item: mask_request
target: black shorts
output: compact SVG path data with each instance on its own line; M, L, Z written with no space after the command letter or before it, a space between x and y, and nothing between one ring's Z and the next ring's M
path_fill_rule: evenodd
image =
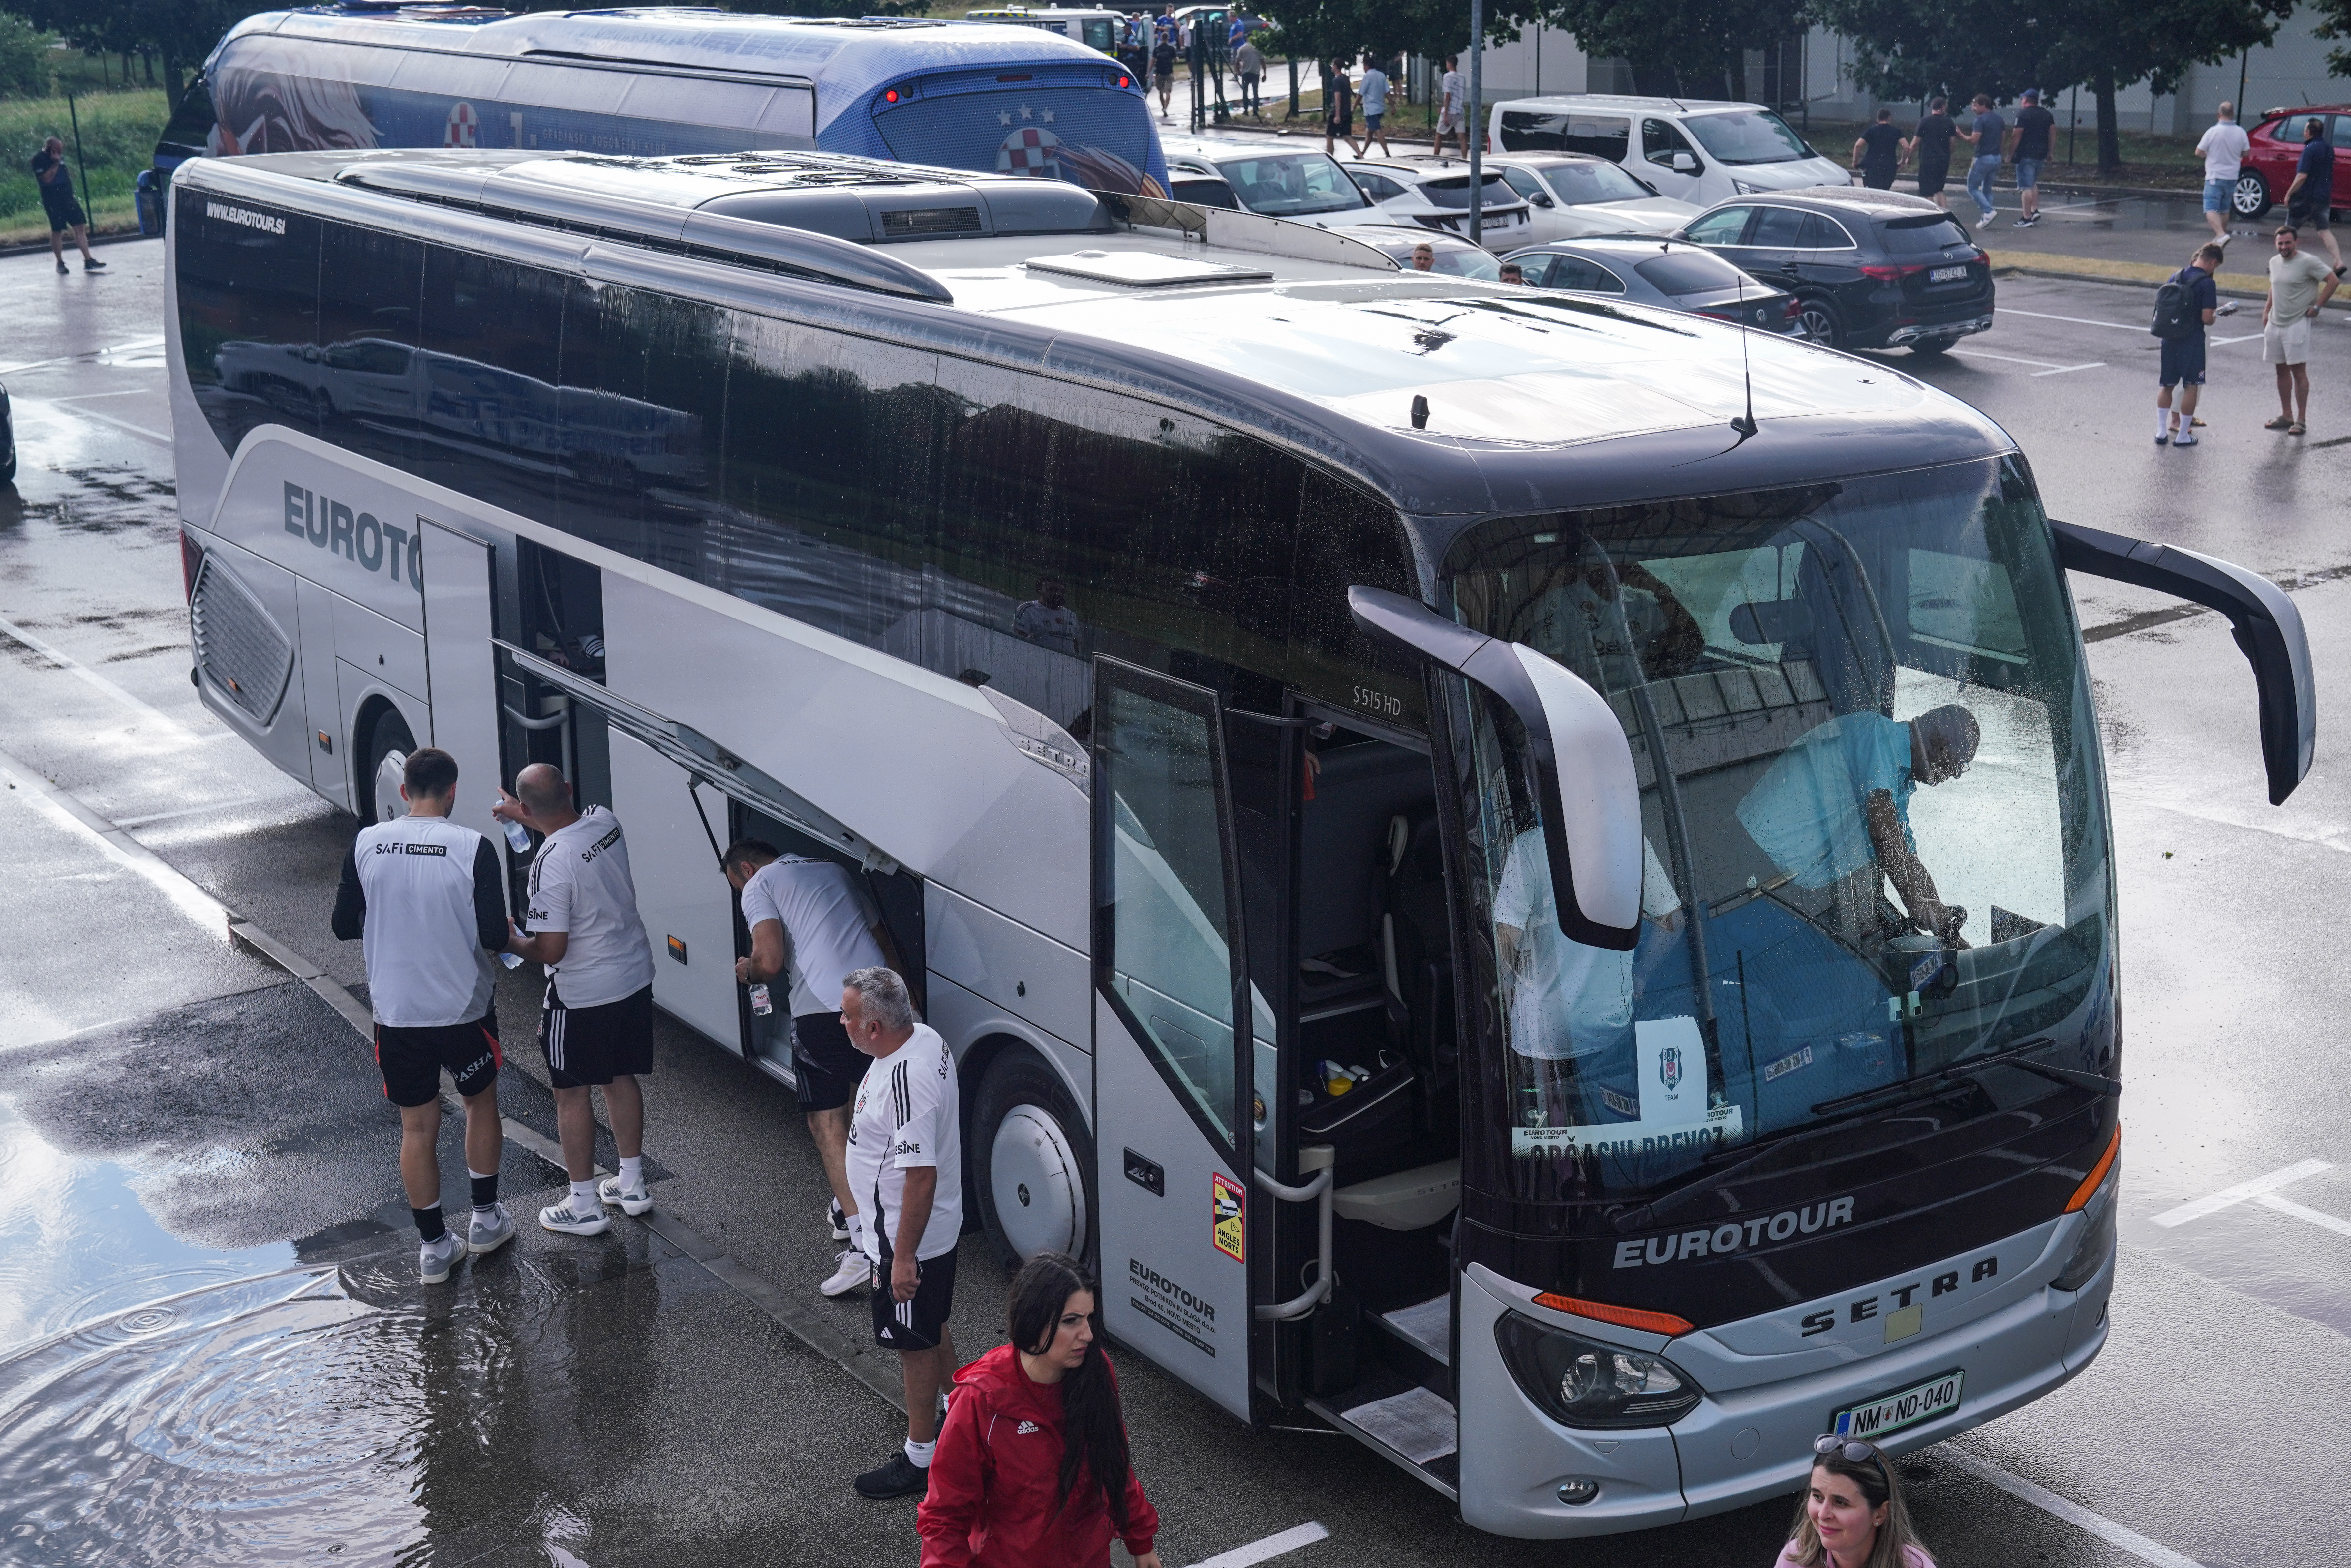
M1938 166L1921 166L1918 176L1917 193L1923 197L1930 198L1946 189L1949 176L1949 164Z
M2205 334L2199 332L2191 337L2161 340L2159 384L2166 389L2181 383L2199 387L2206 382L2207 348Z
M563 1007L551 986L542 1014L539 1041L553 1087L563 1089L608 1084L618 1075L643 1076L652 1072L652 987L648 985L627 998L588 1009Z
M935 1348L940 1343L951 1312L957 1254L953 1249L937 1258L917 1262L917 1290L911 1301L895 1301L889 1284L893 1255L884 1236L875 1285L869 1293L875 1340L880 1347L900 1351L919 1351Z
M461 1098L475 1096L494 1085L502 1061L495 1008L475 1021L453 1025L423 1027L376 1025L376 1055L387 1099L404 1109L424 1105L438 1099L442 1070L450 1071Z
M2317 231L2325 231L2331 226L2331 196L2329 202L2314 204L2307 207L2294 206L2289 208L2289 222L2295 228L2308 227Z
M52 233L62 233L88 224L87 215L78 201L70 194L59 199L44 198L44 209Z
M796 1016L792 1021L793 1061L799 1107L804 1113L846 1107L872 1060L852 1043L837 1013Z

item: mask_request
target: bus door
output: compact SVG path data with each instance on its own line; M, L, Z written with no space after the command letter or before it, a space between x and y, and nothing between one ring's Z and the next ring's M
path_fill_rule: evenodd
M492 546L420 514L413 521L418 551L412 559L426 566L421 584L428 726L418 740L444 750L458 760L466 787L459 791L454 818L502 844L502 827L490 813L504 778L495 656L491 644L494 623L494 553ZM393 778L376 781L378 810L398 800Z
M1093 705L1092 881L1096 977L1093 1103L1103 1317L1108 1330L1245 1420L1251 1413L1252 1060L1255 1017L1242 925L1239 875L1219 699L1213 690L1099 655Z

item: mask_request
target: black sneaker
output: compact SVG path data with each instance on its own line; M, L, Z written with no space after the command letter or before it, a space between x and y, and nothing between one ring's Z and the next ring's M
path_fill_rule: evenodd
M831 1239L837 1242L846 1242L852 1239L845 1212L837 1199L829 1203L828 1218Z
M2039 214L2035 214L2019 218L2012 226L2018 228L2024 228L2033 226L2040 221Z
M927 1469L915 1467L902 1450L882 1466L855 1478L854 1486L859 1494L870 1500L882 1500L925 1494L927 1490Z
M92 272L104 269L108 264L94 257L86 259L84 266L85 272Z

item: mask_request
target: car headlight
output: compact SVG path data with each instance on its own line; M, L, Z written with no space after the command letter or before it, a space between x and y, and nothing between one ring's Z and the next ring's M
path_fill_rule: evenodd
M2083 1211L2089 1221L2075 1249L2053 1282L2054 1289L2076 1292L2090 1281L2116 1251L2117 1228L2119 1161L2117 1157Z
M1760 193L1764 188L1735 178L1732 182L1735 193L1740 194L1750 194Z
M1703 1394L1690 1379L1660 1356L1604 1344L1515 1313L1508 1313L1497 1323L1496 1335L1505 1362L1522 1391L1551 1416L1565 1425L1586 1427L1634 1427L1668 1425L1696 1407Z

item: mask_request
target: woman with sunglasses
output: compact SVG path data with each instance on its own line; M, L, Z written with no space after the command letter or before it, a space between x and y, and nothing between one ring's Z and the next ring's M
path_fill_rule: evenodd
M918 1518L923 1568L1106 1568L1113 1534L1123 1540L1137 1568L1162 1568L1154 1542L1158 1517L1134 1474L1116 1379L1097 1333L1095 1283L1077 1260L1045 1252L1028 1260L1012 1282L1008 1313L1010 1340L959 1372Z
M1814 1467L1795 1519L1793 1538L1785 1545L1774 1568L1935 1568L1934 1560L1917 1538L1889 1462L1874 1444L1831 1435L1816 1439Z

